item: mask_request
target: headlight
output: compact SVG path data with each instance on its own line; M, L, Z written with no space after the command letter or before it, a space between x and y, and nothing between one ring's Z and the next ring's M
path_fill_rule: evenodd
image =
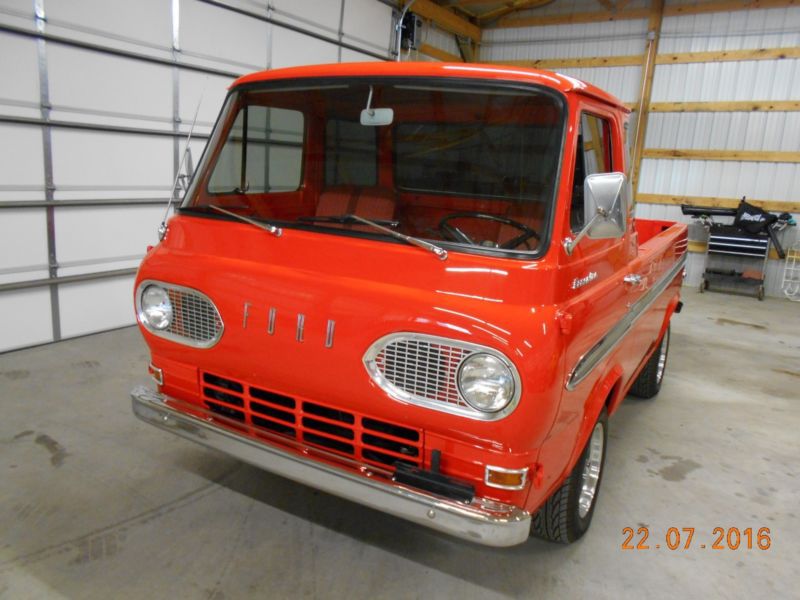
M477 410L484 412L496 412L501 410L509 404L514 396L515 388L514 377L509 367L500 359L492 355L484 353L476 353L468 357L461 365L458 376L458 384L460 392L468 404Z
M173 315L173 308L167 291L162 287L155 285L149 285L142 292L140 304L140 318L144 325L157 330L163 330L169 327L172 321Z

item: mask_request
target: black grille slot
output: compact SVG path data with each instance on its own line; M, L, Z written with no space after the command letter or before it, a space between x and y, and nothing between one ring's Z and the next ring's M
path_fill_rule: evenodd
M354 449L353 445L309 432L304 432L303 437L306 442L352 455L354 453Z
M203 380L204 382L215 386L236 392L241 393L243 392L243 387L240 383L208 373L203 373Z
M258 417L254 416L252 418L253 424L271 431L294 438L296 435L295 429L287 425Z
M240 421L245 421L244 413L241 411L214 403L210 402L205 403L211 411L217 414L233 419Z
M304 402L302 406L304 412L348 424L354 424L355 420L354 416L347 412L330 408L307 402Z
M387 434L396 437L409 440L415 442L419 441L419 432L414 430L372 419L368 418L363 418L362 423L365 429Z
M216 400L244 408L244 402L241 397L208 387L204 387L204 392L205 396L211 399Z
M346 439L353 440L354 436L353 431L344 427L339 426L307 417L303 417L302 421L304 427Z
M254 398L261 400L287 408L294 409L297 404L293 398L285 396L272 392L253 387L250 387L250 395Z
M362 456L366 459L389 466L393 466L398 463L402 463L411 466L418 466L417 463L411 461L407 461L378 451L367 449L362 450Z
M252 401L250 407L252 412L264 415L290 423L295 423L295 416L291 413L264 405L253 402Z
M370 434L362 434L362 441L367 444L411 457L417 457L419 454L418 448L411 446L392 440L375 436Z

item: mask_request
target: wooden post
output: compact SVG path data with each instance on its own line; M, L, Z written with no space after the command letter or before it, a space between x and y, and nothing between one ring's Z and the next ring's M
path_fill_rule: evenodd
M643 67L641 93L636 119L637 119L636 135L634 146L632 176L632 184L635 198L638 187L642 156L647 127L654 74L656 66L656 60L664 12L664 0L652 0L648 28L648 46Z

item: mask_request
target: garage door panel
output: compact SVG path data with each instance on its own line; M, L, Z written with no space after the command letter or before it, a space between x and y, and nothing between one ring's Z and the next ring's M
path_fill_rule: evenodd
M392 8L374 0L346 0L343 24L343 31L347 42L360 46L369 45L371 49L382 53L386 52L389 40L392 33Z
M0 188L32 186L38 186L43 188L44 180L42 138L41 128L36 126L18 125L6 125L0 124Z
M61 106L81 109L86 112L116 113L157 118L171 122L172 110L172 75L169 67L52 44L48 49L50 100L56 110ZM71 118L68 113L56 118Z
M53 161L54 179L57 191L66 190L82 192L81 197L108 197L110 193L118 192L127 197L143 196L145 191L158 192L160 197L167 197L173 181L172 139L167 137L87 132L58 129L53 131Z
M36 268L48 264L46 212L44 208L4 211L0 216L0 273L11 269L16 270L27 267ZM19 234L24 231L24 235Z
M327 0L323 3L316 0L274 0L273 4L275 8L274 14L275 18L292 24L325 36L335 38L338 32L341 8L341 0Z
M61 328L63 337L71 337L130 325L135 322L133 304L133 275L93 281L62 285L59 289L59 302L61 313Z
M0 33L0 79L3 83L0 93L0 101L8 100L39 103L38 64L36 41L12 35Z
M272 67L276 68L321 63L335 63L338 59L338 46L281 28L275 28L273 32L273 52Z
M224 10L192 0L182 0L181 5L181 47L183 51L234 63L241 63L256 68L266 66L267 49L266 23L247 16Z
M165 47L171 47L171 7L169 2L162 0L137 0L133 2L110 2L106 0L71 0L67 2L46 2L45 7L49 21L54 25L66 25L71 24L77 27L93 29L111 36L120 37Z
M163 208L159 206L144 206L142 207L102 207L68 208L57 209L55 214L57 255L61 264L79 263L121 258L140 257L144 255L147 245L157 243L157 229L163 215ZM86 271L95 271L103 269L94 268Z
M0 352L22 347L45 343L53 341L52 334L52 324L49 288L29 289L0 293Z
M208 133L216 120L233 79L188 71L181 71L179 75L179 112L183 127L187 132L192 123L199 104L196 133Z
M354 62L376 62L380 60L372 56L357 52L346 49L342 49L341 56L341 63Z

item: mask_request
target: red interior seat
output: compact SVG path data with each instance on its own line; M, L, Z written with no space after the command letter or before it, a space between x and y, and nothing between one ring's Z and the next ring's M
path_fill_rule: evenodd
M320 195L317 206L316 216L338 216L348 214L354 214L370 220L392 220L395 212L395 201L393 193L385 188L373 187L338 186L325 189Z

